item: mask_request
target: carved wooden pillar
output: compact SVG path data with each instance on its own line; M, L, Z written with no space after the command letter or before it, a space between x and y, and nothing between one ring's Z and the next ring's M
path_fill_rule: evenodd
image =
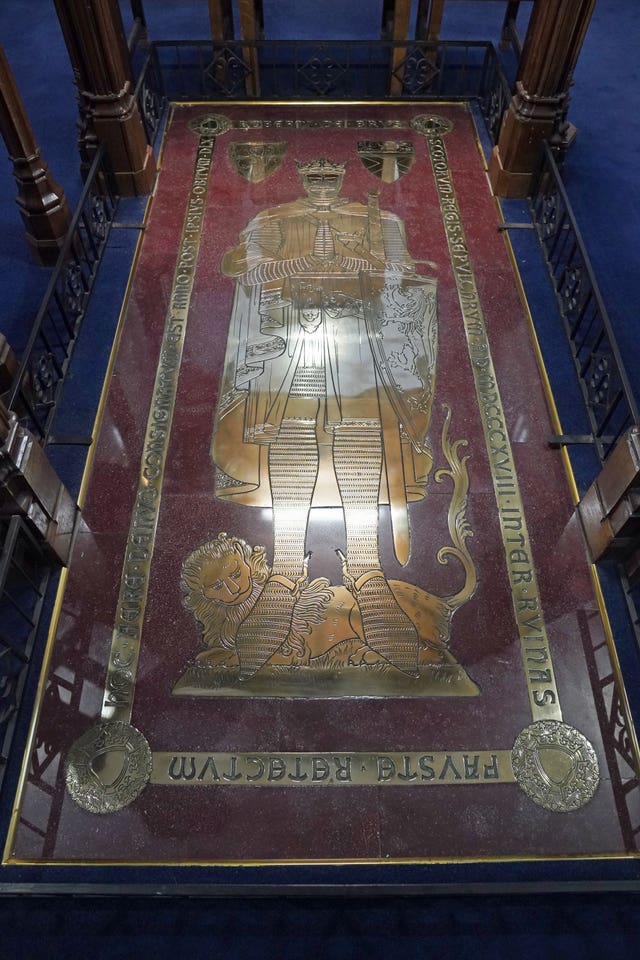
M393 21L392 40L397 43L408 39L411 7L411 0L395 0L393 11ZM398 96L402 94L404 72L403 63L406 57L406 47L394 47L392 55L392 69L389 92L391 96Z
M91 136L105 142L118 193L129 196L147 193L152 189L156 168L152 149L148 143L143 123L134 97L131 67L121 16L117 0L54 0L79 90L81 136L86 150L91 151Z
M3 395L10 390L12 386L19 367L18 360L11 346L4 335L0 332L0 403Z
M211 30L211 37L214 42L223 42L227 40L233 39L233 19L232 4L231 0L208 0L209 15Z
M524 197L529 192L532 176L539 164L543 141L555 138L559 146L566 134L566 119L572 75L596 0L536 0L524 44L516 85L516 92L504 117L498 143L493 152L489 166L489 175L495 194L506 197Z
M416 39L428 41L439 41L440 33L444 11L444 0L419 0L416 22Z
M0 400L0 513L7 515L20 515L43 545L52 558L65 565L68 561L73 531L78 509L66 488L60 480L39 443L31 433L19 424L15 413L9 411Z
M640 579L640 427L636 426L628 431L612 451L598 476L578 505L578 514L581 520L592 561L609 558L624 563L630 582L637 583Z
M242 41L255 41L261 37L262 29L262 8L260 0L238 0L238 12L240 24L240 32ZM258 97L260 93L260 84L258 54L256 47L244 47L244 58L251 71L247 76L245 81L247 96Z
M70 210L62 188L55 182L42 158L3 48L0 45L0 130L13 165L13 171L18 187L16 202L25 225L27 239L32 255L37 262L48 265L55 263L71 218Z

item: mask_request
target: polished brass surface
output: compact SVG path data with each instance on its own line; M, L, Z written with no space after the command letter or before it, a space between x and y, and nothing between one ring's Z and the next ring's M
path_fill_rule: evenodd
M202 133L199 141L164 331L163 339L146 429L137 492L131 519L121 578L116 618L112 638L102 712L102 719L131 721L136 675L142 636L142 631L171 427L191 295L195 278L196 261L202 228L206 194L216 138Z
M304 559L301 576L294 582L274 573L266 558L265 546L251 546L239 537L223 533L194 550L183 563L182 580L184 602L202 628L205 650L188 666L173 689L174 696L238 696L257 695L281 697L416 696L476 696L479 690L448 649L453 614L474 594L478 577L466 541L473 535L466 518L468 483L467 456L460 456L466 440L451 441L449 435L451 412L447 407L440 444L450 468L436 471L435 482L452 481L453 488L447 521L452 544L442 546L437 555L439 562L446 565L451 556L459 561L465 573L464 584L455 594L439 598L408 582L384 579L381 569L368 571L354 579L342 554L344 585L334 587L325 577L308 581ZM367 601L393 618L397 606L417 633L417 668L413 676L400 669L374 644L377 638L366 631L362 609ZM275 588L249 641L259 645L265 661L251 677L241 678L238 632L256 608L269 581ZM274 597L291 592L293 609L285 615L287 632L283 641L274 630ZM374 586L367 599L361 596L369 583ZM352 449L352 462L361 468ZM291 461L287 469L296 476ZM394 642L394 633L385 642Z
M148 782L152 768L152 754L146 739L137 729L122 721L101 721L83 734L71 747L65 760L65 776L67 789L77 804L92 813L113 813L124 808L137 798Z
M237 281L212 455L218 469L217 496L223 500L273 508L273 562L265 584L244 614L234 637L240 681L247 681L290 642L298 597L307 601L306 536L310 509L319 506L343 507L347 552L343 559L343 583L357 602L363 642L385 673L388 665L412 678L418 678L419 634L384 576L378 545L378 511L383 463L386 471L386 501L390 503L396 558L405 565L411 555L406 500L423 496L432 461L427 439L433 399L437 353L436 281L418 275L406 245L404 223L393 213L381 210L376 192L368 194L366 205L340 196L346 164L320 158L298 165L306 197L262 211L247 224L237 246L223 255L222 272ZM414 485L415 468L416 458L422 474Z
M386 752L373 753L349 752L315 753L204 753L154 752L151 783L162 785L194 786L342 787L365 786L424 786L510 783L514 781L510 750L430 751L400 753Z
M275 172L281 164L284 158L287 146L285 142L234 142L229 147L229 153L232 164L240 176L252 183L259 183L265 180Z
M577 809L589 802L597 788L599 780L599 769L595 751L585 736L566 723L550 720L536 721L521 732L516 739L512 752L512 763L515 779L526 794L539 805L555 812L567 813Z
M425 116L412 119L412 127L425 135L437 188L465 330L496 499L501 531L533 720L562 720L562 714L532 556L531 547L505 415L493 363L477 287L468 250L443 136L447 132L439 117Z
M233 124L226 116L218 114L211 114L198 117L189 122L189 128L190 130L200 137L215 137L225 133L233 128Z
M409 171L415 159L413 144L409 141L359 141L357 145L358 154L366 169L384 182L389 183L396 181Z

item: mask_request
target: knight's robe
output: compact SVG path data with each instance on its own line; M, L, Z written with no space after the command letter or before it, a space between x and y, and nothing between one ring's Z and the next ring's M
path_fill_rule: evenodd
M211 453L216 468L216 497L252 506L271 507L268 462L268 446L277 436L284 415L291 416L291 398L317 398L315 413L321 463L312 506L342 506L332 462L332 431L337 425L359 422L381 425L385 461L378 502L389 503L388 475L402 487L406 502L424 498L432 461L427 435L435 383L437 347L436 281L415 275L402 221L393 213L378 210L377 225L372 225L371 207L339 198L326 208L304 198L260 212L241 233L238 245L223 256L222 272L236 281Z

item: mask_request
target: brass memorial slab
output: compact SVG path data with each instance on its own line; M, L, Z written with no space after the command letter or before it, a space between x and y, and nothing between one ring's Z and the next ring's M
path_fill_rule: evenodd
M200 105L174 107L163 150L162 169L123 314L83 490L83 519L59 596L5 857L5 863L176 863L246 864L492 860L635 855L640 814L637 745L599 588L587 564L562 453L546 445L552 422L525 305L485 177L470 113L464 105Z

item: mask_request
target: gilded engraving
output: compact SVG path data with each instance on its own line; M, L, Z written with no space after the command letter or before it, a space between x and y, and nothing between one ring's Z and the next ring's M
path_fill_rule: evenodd
M151 783L167 786L238 787L304 787L327 788L358 786L449 786L512 783L514 779L510 761L510 751L498 750L461 751L425 750L420 752L398 753L383 752L379 753L342 752L320 753L294 753L268 752L236 753L154 752Z
M190 121L189 126L192 132L201 137L216 137L225 133L232 129L234 125L232 121L224 115L216 114L211 114L198 117Z
M452 127L440 117L423 115L411 121L412 127L425 135L429 152L457 289L493 482L505 555L533 721L562 721L562 713L550 648L532 555L532 551L506 416L494 367L484 317L443 137Z
M71 796L77 804L92 813L112 813L124 808L139 796L149 780L152 768L152 754L148 743L139 730L122 721L103 721L85 732L72 746L67 755L65 765L66 785Z
M343 585L333 586L327 578L308 579L308 556L303 560L302 571L293 588L294 601L285 640L272 651L270 630L274 613L268 609L262 620L267 659L254 676L242 681L242 647L237 643L242 626L256 609L269 581L282 582L268 562L264 546L251 546L241 538L223 533L194 550L183 563L181 583L184 603L202 627L204 648L176 683L173 693L180 696L240 695L263 692L274 696L357 695L476 696L479 690L449 650L451 623L455 611L470 599L476 588L476 571L466 541L473 535L466 518L468 484L467 457L459 454L467 441L449 439L450 412L447 408L441 445L450 468L436 471L435 479L439 484L449 479L454 485L447 519L452 543L441 548L436 558L444 565L452 555L461 563L466 576L461 590L441 599L410 583L397 580L385 581L396 605L418 635L416 676L410 677L381 652L365 629L361 595L367 583L381 578L378 570L354 578L346 558L339 550L343 565Z
M340 196L346 165L321 159L298 166L307 197L260 212L242 232L239 244L224 255L221 271L237 282L221 393L233 392L235 401L219 415L211 452L219 471L242 484L216 488L218 498L273 509L274 541L272 569L260 597L239 628L236 638L242 680L252 677L287 640L298 595L305 580L306 532L311 506L342 506L346 529L345 584L357 598L366 643L385 660L409 676L417 676L419 639L415 626L399 604L384 575L378 548L378 499L390 503L396 556L404 564L410 555L407 500L423 498L433 461L426 440L434 388L437 344L436 282L417 275L406 245L404 223L392 213L380 209L377 193L369 193L366 205Z
M368 171L386 183L395 182L408 172L413 164L415 157L413 144L409 141L388 141L359 141L357 145L357 151L361 161Z
M534 802L554 812L568 813L580 808L590 801L595 793L600 779L598 761L593 747L583 734L566 723L554 720L542 720L534 723L523 730L516 739L512 752L512 765L516 781L522 789Z
M252 183L259 183L264 181L276 171L282 163L287 147L285 142L236 142L231 144L229 148L229 156L234 167L240 176Z

